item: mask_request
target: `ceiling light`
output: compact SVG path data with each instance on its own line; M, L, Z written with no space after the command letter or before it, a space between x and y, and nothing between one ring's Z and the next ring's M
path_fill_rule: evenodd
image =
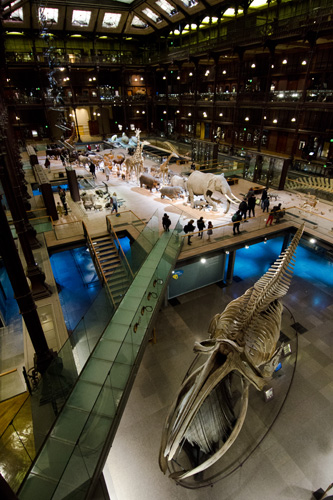
M315 242L316 244L316 239L312 238L310 239L310 243L314 244Z
M200 261L202 263L206 263L206 259L205 258L201 258Z
M274 69L274 64L272 64L271 67L271 69Z
M219 113L219 116L222 117L223 115L223 113Z
M222 72L225 76L226 72L227 74L226 70L222 70L224 71Z
M180 80L180 76L177 76L177 80Z
M291 120L291 122L296 122L296 118L294 116Z
M284 59L282 62L282 64L285 64L283 65L287 64L287 59Z
M163 80L166 80L166 76L163 76Z
M249 116L245 117L245 121L249 121L249 117L247 117Z
M265 114L263 118L265 121L267 118L267 116Z
M164 109L163 114L167 114L167 111L165 110Z
M193 73L191 72L190 71L189 76L193 76Z
M274 123L276 124L278 121L277 119L274 119L273 122Z
M251 65L251 68L255 68L256 66L255 62L254 64L253 62Z
M189 117L193 115L192 114L190 111L188 114Z
M143 109L142 114L145 114L145 111Z
M307 63L306 59L305 61L304 59L301 64L304 65L308 64Z

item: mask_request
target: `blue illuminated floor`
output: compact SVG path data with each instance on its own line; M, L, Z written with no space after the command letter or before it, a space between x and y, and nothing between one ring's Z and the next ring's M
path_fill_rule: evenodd
M91 258L89 252L85 246L73 249L64 251L53 254L50 258L52 268L56 283L59 285L59 297L67 327L69 331L73 330L89 308L97 295L101 287Z
M280 237L253 245L247 248L237 250L234 271L234 275L239 277L244 280L265 273L281 252L284 237ZM333 262L326 259L321 255L304 247L301 242L296 251L296 264L294 270L294 274L311 282L320 283L325 286L333 287Z

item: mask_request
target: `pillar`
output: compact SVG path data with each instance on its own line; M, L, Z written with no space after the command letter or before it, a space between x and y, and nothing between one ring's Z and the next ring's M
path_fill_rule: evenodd
M67 175L68 185L72 200L76 202L80 201L80 195L79 190L76 173L75 170L72 170L66 169Z
M21 261L19 257L13 237L4 211L2 205L0 196L0 231L2 236L0 239L0 250L14 293L14 295L26 325L35 353L35 362L37 369L40 373L44 372L54 357L53 351L49 350L37 311L37 308L27 281Z
M227 285L231 285L233 280L233 276L235 260L236 256L236 250L234 250L229 253L229 255L227 271L226 281Z

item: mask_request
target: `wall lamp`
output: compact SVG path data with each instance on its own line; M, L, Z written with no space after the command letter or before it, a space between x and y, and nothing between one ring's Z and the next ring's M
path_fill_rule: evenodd
M149 292L147 296L147 299L148 301L152 298L156 299L157 298L157 294L154 292Z
M153 287L156 287L157 284L161 285L163 284L163 280L158 278L159 279L155 279L153 283Z

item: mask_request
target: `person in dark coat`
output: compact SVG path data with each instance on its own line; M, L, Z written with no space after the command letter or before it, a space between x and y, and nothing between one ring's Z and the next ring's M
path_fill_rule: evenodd
M89 167L89 169L93 177L96 178L95 169L95 164L92 162L90 162Z
M169 230L170 224L171 226L171 221L168 215L169 214L164 213L164 216L162 218L162 223L164 230L164 231L168 232Z
M186 225L185 227L184 225L184 230L186 234L188 234L188 241L188 245L191 245L192 244L191 240L192 234L189 234L187 233L193 233L195 230L195 226L193 224L194 220L192 218Z
M248 205L245 197L244 199L239 205L239 209L241 214L244 218L245 221L247 213L248 207Z
M261 200L261 207L263 210L264 202L266 200L268 196L268 189L266 188L264 188L262 193Z
M256 197L254 196L250 196L252 197L248 198L248 206L249 218L251 218L251 212L253 215L253 217L255 217L255 213Z
M270 198L268 195L267 198L265 198L262 204L262 208L263 212L267 211L267 213L268 213L270 202Z
M203 238L203 230L205 227L205 223L202 216L197 221L197 227L199 231L198 236L201 238Z
M232 218L233 224L233 234L236 235L236 230L239 235L240 231L240 223L242 220L242 215L240 212L240 210L239 210L237 211L236 211Z

